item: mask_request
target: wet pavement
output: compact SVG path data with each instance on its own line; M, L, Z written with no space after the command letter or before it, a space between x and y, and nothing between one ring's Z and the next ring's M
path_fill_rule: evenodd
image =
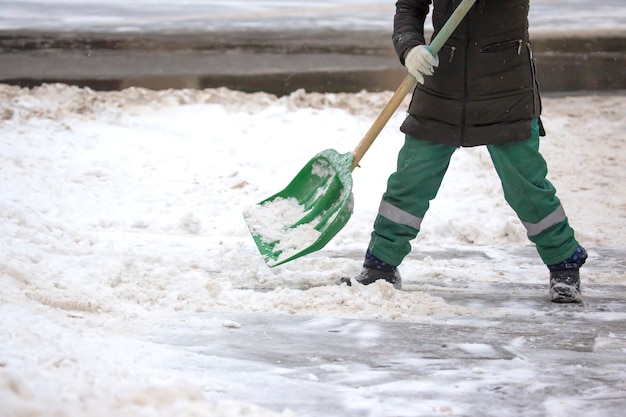
M515 282L479 282L472 279L424 279L406 270L404 291L418 291L444 300L446 308L434 308L432 315L416 316L411 322L291 315L260 312L252 314L230 313L196 313L190 321L182 320L146 331L144 337L152 342L171 346L189 358L184 371L194 369L219 378L221 388L207 393L215 401L230 399L250 401L279 412L285 409L294 410L300 417L382 417L452 415L457 416L587 416L622 417L626 402L626 301L623 296L623 286L583 281L584 304L555 304L548 301L546 284ZM479 249L439 248L419 253L435 260L458 259L486 262L506 256L506 249L490 248L486 251ZM593 252L595 262L584 267L586 273L623 273L626 266L623 250L601 249ZM516 256L530 264L536 263L537 253L530 247L515 250ZM358 256L352 250L335 254L352 260ZM273 291L259 287L253 291Z
M227 378L228 398L250 401L277 411L288 408L303 416L352 417L440 415L471 416L537 416L556 415L619 417L626 404L626 365L622 358L626 350L626 303L620 295L621 287L606 285L589 288L584 305L557 305L547 302L544 286L516 285L513 293L508 285L475 284L460 291L433 291L437 282L424 282L430 295L443 297L447 303L472 309L471 315L433 318L410 323L266 314L208 314L194 325L176 325L153 329L145 336L153 342L171 345L192 355L193 366ZM202 324L221 319L228 325L216 328ZM217 402L225 395L218 391L207 394Z
M302 88L319 92L345 92L395 90L406 74L394 54L388 33L367 31L355 32L310 30L290 32L214 32L210 34L173 34L65 33L0 33L0 46L3 58L0 62L0 82L25 86L38 85L45 82L61 82L105 90L112 90L135 86L157 89L226 87L244 91L264 91L280 95ZM626 38L606 35L582 39L575 37L538 37L533 42L540 82L544 91L626 89Z

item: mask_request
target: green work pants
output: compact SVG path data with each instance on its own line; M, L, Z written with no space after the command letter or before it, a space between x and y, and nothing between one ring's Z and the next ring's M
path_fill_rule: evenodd
M486 145L502 184L505 198L527 229L529 239L534 243L541 258L546 265L556 264L566 259L576 251L578 245L553 186L547 179L547 165L539 150L539 130L537 120L534 121L531 137L527 140L500 145ZM378 216L375 221L369 248L372 254L381 260L392 265L399 265L411 249L410 243L418 234L421 221L428 209L430 201L436 196L456 147L420 140L407 135L405 143L398 156L397 171L390 176Z

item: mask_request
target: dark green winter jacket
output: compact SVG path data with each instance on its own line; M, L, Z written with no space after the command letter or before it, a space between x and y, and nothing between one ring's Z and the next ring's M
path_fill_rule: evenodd
M529 0L478 0L439 52L439 65L432 76L426 76L424 85L418 84L413 95L408 116L400 128L403 132L419 139L456 146L475 146L484 144L505 143L528 139L531 134L532 119L540 116L541 104L528 31ZM429 4L433 4L433 25L436 35L461 0L398 0L394 22L393 44L402 63L407 52L416 45L425 44L424 23L429 11Z

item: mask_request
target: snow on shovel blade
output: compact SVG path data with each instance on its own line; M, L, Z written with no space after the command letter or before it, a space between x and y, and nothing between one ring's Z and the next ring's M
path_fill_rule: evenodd
M287 186L281 191L244 211L244 218L256 244L267 265L271 267L277 266L323 248L347 223L352 213L353 205L351 166L353 159L353 153L340 154L335 150L327 149L314 156Z

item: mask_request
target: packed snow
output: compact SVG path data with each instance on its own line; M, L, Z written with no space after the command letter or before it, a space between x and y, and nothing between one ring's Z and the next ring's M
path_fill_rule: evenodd
M474 365L469 369L441 369L432 380L382 383L366 393L348 387L384 376L384 368L355 368L346 363L326 361L319 328L331 327L328 336L347 329L355 333L358 348L366 349L380 335L378 326L412 326L426 331L431 325L450 330L462 319L488 330L491 320L531 320L539 314L523 298L532 293L540 306L547 303L547 272L527 239L523 227L504 200L497 176L484 147L456 151L447 176L424 221L412 253L402 266L406 291L397 291L385 283L366 286L335 285L340 277L358 273L388 174L392 172L404 136L397 130L404 116L401 110L394 116L353 173L355 206L351 221L324 249L283 265L269 269L258 252L243 218L243 210L282 189L309 159L323 149L352 150L392 93L321 94L298 91L280 98L264 93L247 94L226 89L153 91L135 88L114 92L100 92L62 85L47 85L29 90L0 84L0 251L0 416L286 416L316 415L289 401L308 396L329 414L334 397L351 404L354 416L469 415L462 402L425 396L417 404L409 401L414 392L450 392L449 377L458 381L456 398L471 400L486 384L518 381L518 402L548 386L520 352L532 338L520 337L504 343L506 352L487 340L461 340L449 345L459 357L505 355L493 365ZM578 237L591 255L582 273L585 293L594 296L594 286L624 289L626 241L626 95L620 91L544 97L544 122L548 135L541 144L550 175ZM440 295L442 288L453 294L472 288L488 293L511 282L535 286L510 307L451 303ZM262 360L263 353L305 330L311 334L306 344L286 346L290 352L306 352L311 368L289 386L287 363L270 366ZM614 388L595 388L584 401L600 397L617 403L626 401L626 366L612 361L602 372ZM591 403L552 395L547 389L543 415L574 415ZM579 342L600 352L625 352L626 334L599 329L595 340ZM272 323L293 323L280 326L280 336L232 342L253 320L260 329ZM397 357L404 368L432 369L434 361L426 354L420 358ZM591 315L607 325L625 319L623 312L600 311ZM336 375L339 392L321 392L323 380L316 371ZM260 354L236 360L226 354L249 344ZM579 364L566 369L589 375L594 371ZM572 316L577 320L591 317L583 311ZM425 340L416 345L442 349ZM537 321L563 314L556 311ZM517 359L503 360L512 351Z

